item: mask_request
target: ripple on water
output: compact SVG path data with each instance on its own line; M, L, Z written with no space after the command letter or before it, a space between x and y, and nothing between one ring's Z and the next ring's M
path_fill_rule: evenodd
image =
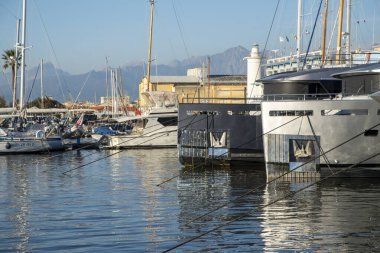
M240 216L245 216L222 228L179 248L178 252L204 252L301 251L358 251L379 251L380 225L380 181L376 179L334 179L311 187L289 198L277 201L288 194L307 186L309 182L277 182L258 189L243 197L241 195L266 183L265 174L260 166L213 169L198 168L185 170L178 163L176 149L160 150L128 150L88 165L84 165L110 154L115 151L81 151L62 154L38 163L32 163L38 159L47 158L47 155L0 156L0 247L0 251L69 252L153 252L162 251ZM192 223L187 224L190 220L223 204L223 208ZM178 174L176 178L160 187L155 185ZM74 169L65 175L61 173Z

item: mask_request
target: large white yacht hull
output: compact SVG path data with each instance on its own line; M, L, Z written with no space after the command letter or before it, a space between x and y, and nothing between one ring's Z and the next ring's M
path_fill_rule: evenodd
M297 160L307 161L315 157L315 164L326 165L350 165L360 163L368 165L376 165L380 164L380 155L367 159L374 155L380 153L380 103L368 97L360 99L297 101L268 101L262 103L262 120L264 136L264 144L265 162L275 164L289 164L291 168L295 168L301 162ZM309 153L306 149L307 142L313 142L314 152L309 147ZM298 148L292 147L294 140L298 140ZM313 115L305 116L298 116L303 114L310 114L311 110ZM293 155L298 151L298 159ZM373 131L368 131L364 134L363 132L370 129Z

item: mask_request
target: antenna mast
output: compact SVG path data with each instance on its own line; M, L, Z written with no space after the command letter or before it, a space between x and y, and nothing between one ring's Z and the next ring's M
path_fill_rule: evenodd
M298 0L298 11L297 28L297 70L300 70L300 56L301 46L302 36L301 32L302 26L301 27L302 15L302 0Z
M154 86L150 84L151 66L151 62L152 62L151 58L152 46L153 25L154 4L154 0L150 0L150 24L149 41L148 60L147 75L148 91L151 91L156 90L152 87Z
M22 111L24 106L24 99L25 79L25 50L26 30L26 0L23 0L23 9L22 28L22 33L21 52L21 70L20 89L20 111Z
M339 17L338 35L337 44L336 64L340 64L341 45L342 31L343 20L343 16L344 0L340 0Z
M41 83L41 107L43 110L44 106L44 99L43 92L44 94L43 85L43 71L44 73L43 66L43 59L41 59L41 81L40 79Z
M325 57L326 39L327 25L328 7L328 0L325 0L324 20L324 28L323 33L322 48L321 65L323 66L325 63Z
M19 19L17 19L17 32L16 37L15 56L15 73L13 86L12 93L12 108L15 109L16 109L17 105L16 106L17 101L16 97L17 85L17 79L18 67L19 61L18 63L19 55L19 47L20 41L19 43L20 31L20 24L21 20Z
M347 0L347 9L346 32L346 49L347 59L350 66L351 66L351 35L351 0Z

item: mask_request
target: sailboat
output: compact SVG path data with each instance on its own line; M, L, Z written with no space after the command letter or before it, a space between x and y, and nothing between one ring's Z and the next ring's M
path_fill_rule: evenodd
M3 128L0 128L0 154L19 153L27 153L44 152L64 149L62 138L58 135L53 135L53 131L46 132L47 128L43 125L39 124L28 124L25 118L26 114L26 108L24 108L25 66L25 55L26 23L26 0L23 0L22 38L20 46L17 42L16 49L17 50L21 49L21 59L20 102L19 114L15 116L12 121L12 127L7 129Z
M150 80L151 66L152 58L151 60L152 40L153 24L154 0L150 0L150 32L148 56L147 83L147 90L141 94L148 105L143 114L136 116L129 116L114 118L119 123L132 124L133 128L132 131L127 131L123 134L120 133L103 135L99 134L93 134L92 137L98 140L100 140L106 136L106 140L103 146L105 148L162 148L177 147L178 113L177 96L175 92L171 92L157 91Z

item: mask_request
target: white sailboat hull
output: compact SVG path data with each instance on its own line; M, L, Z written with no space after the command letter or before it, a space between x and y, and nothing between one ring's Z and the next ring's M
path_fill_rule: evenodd
M172 126L163 128L158 131L155 131L147 133L125 135L115 136L109 136L108 145L104 148L164 148L177 147L177 126Z
M64 149L63 143L61 138L48 138L44 139L26 138L6 138L0 138L0 154L6 154L29 153L33 153L53 151L60 150Z

